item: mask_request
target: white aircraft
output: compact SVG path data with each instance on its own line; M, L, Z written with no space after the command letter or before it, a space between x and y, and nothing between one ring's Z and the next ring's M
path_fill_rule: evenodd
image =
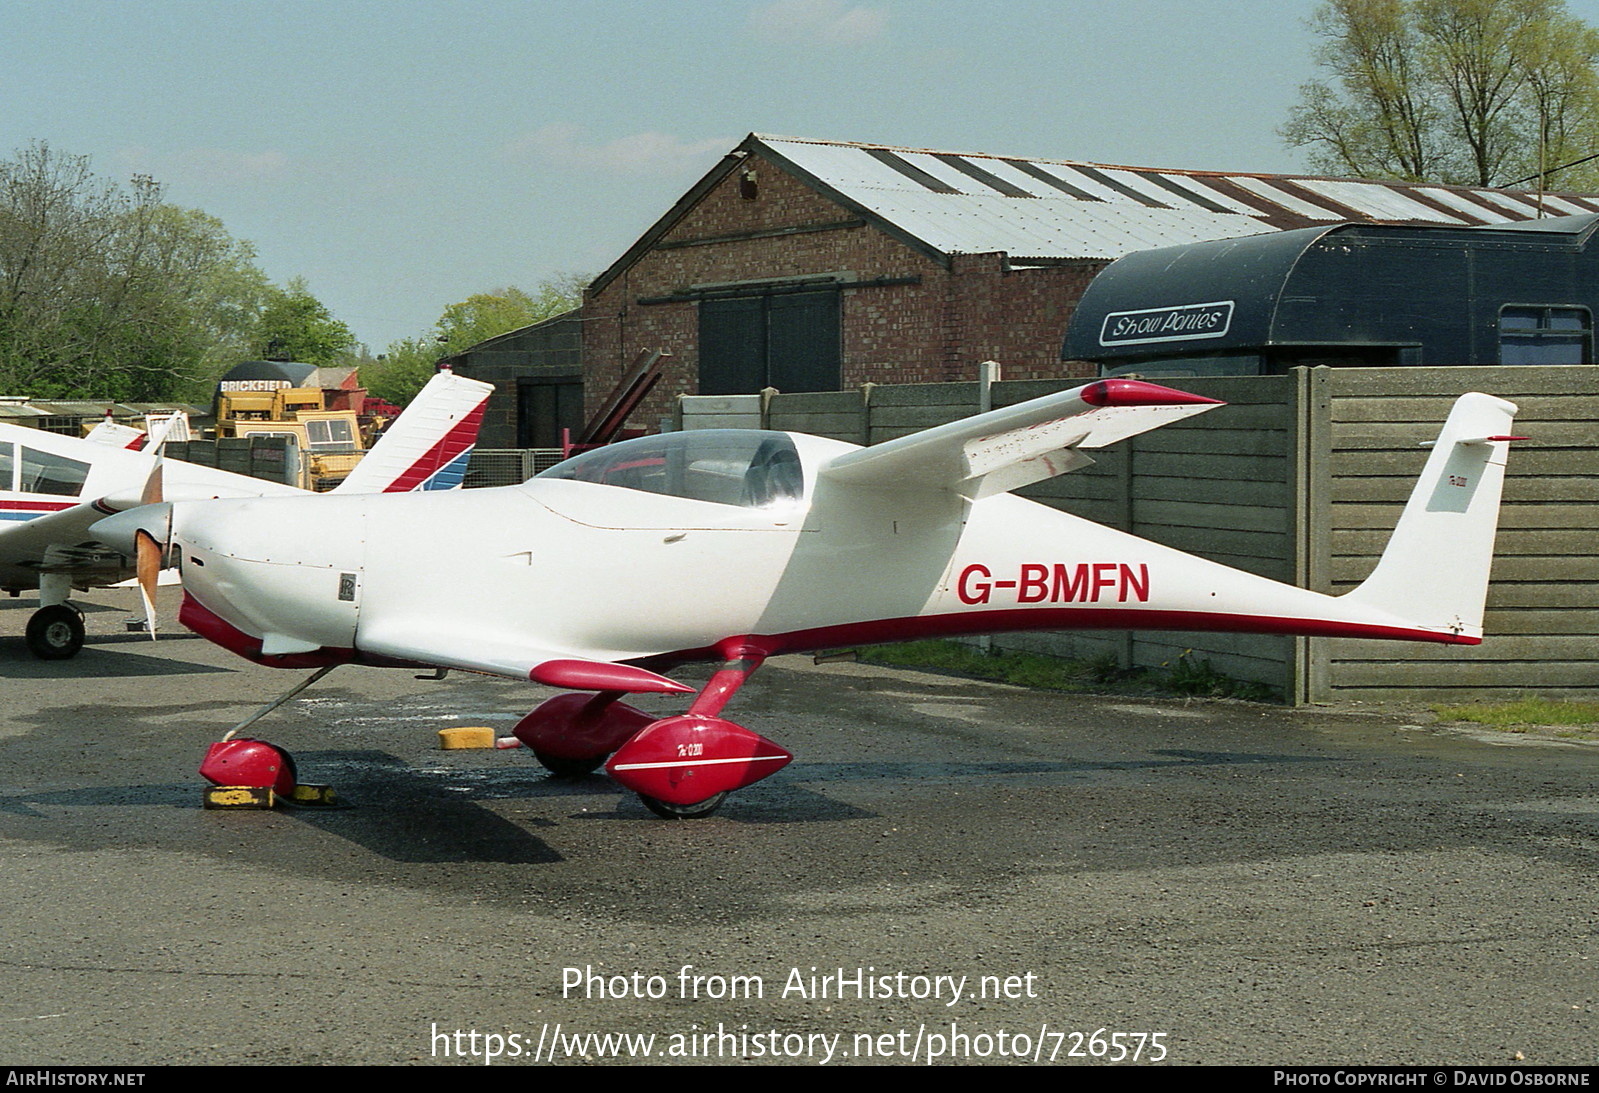
M174 460L160 460L161 475L154 474L161 445L176 418L150 444L134 449L144 435L128 427L100 424L86 440L0 424L0 588L14 595L37 587L40 605L27 622L26 641L34 655L47 660L76 656L84 641L82 614L69 600L72 590L115 585L136 575L127 555L106 548L88 529L113 512L164 498L176 500L307 495L294 487ZM445 489L459 485L479 429L490 385L448 373L437 375L334 494Z
M801 434L714 429L650 436L583 453L518 486L429 495L182 501L132 510L98 523L93 533L126 553L170 551L181 563L186 594L179 621L207 638L259 663L298 668L342 663L475 670L573 690L539 705L515 731L556 774L588 773L608 758L607 771L663 816L706 815L730 792L774 773L791 755L719 714L750 673L771 655L920 637L1037 629L1217 630L1478 644L1514 405L1484 394L1464 395L1454 406L1376 571L1356 589L1336 598L1241 572L1013 496L1006 491L1086 465L1090 450L1221 405L1211 400L1131 379L1108 379L866 448ZM721 663L683 715L657 719L619 700L629 692L695 693L659 672L695 660Z

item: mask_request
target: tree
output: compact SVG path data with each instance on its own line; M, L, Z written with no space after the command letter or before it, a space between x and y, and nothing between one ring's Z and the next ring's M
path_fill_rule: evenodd
M562 273L540 282L531 294L515 286L472 295L464 301L447 306L436 324L446 354L457 353L497 335L531 325L580 305L583 288L590 277Z
M194 337L201 343L208 365L231 364L248 353L251 335L271 294L277 291L255 263L255 249L250 243L232 238L220 220L201 211L162 205L158 215L159 232L152 253L160 281L167 291L185 301Z
M391 343L383 354L374 359L361 360L358 367L361 384L374 396L402 406L407 405L434 374L437 360L445 354L436 337L425 334Z
M331 365L351 352L356 339L347 325L333 317L326 307L311 294L303 278L291 279L286 289L270 288L264 305L251 333L251 348L254 355L268 359L285 359L323 366Z
M541 281L531 293L515 286L469 296L466 300L448 305L434 325L434 332L391 343L383 357L361 364L361 382L375 395L404 406L431 377L440 358L461 352L490 338L531 325L573 309L581 303L583 288L591 278L584 275L561 273Z
M1316 57L1329 78L1309 81L1281 134L1290 145L1309 148L1312 168L1336 174L1487 186L1543 175L1599 149L1599 32L1567 12L1564 0L1330 0L1312 17L1311 28L1323 40ZM1549 185L1573 190L1599 184L1599 169L1586 165L1551 174Z
M150 305L148 282L141 268L159 208L159 190L149 179L135 178L131 194L94 176L86 158L57 155L45 144L34 144L0 166L0 382L7 390L64 395L99 373L130 320Z
M259 325L273 303L280 312L326 313L299 284L277 290L257 266L251 244L233 238L216 217L163 203L161 186L148 177L136 176L127 188L94 175L87 157L64 155L39 141L0 163L0 391L43 397L152 401L171 399L204 400L217 375L250 352ZM291 325L322 331L335 321Z

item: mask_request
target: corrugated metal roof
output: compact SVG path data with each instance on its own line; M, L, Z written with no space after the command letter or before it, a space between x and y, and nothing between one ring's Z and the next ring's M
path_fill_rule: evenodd
M1345 221L1447 225L1488 225L1599 211L1599 195L1545 194L1314 176L1159 169L758 135L751 141L861 208L934 249L945 254L1005 252L1020 260L1115 258L1135 250Z
M1422 187L1416 192L1454 210L1467 213L1470 218L1485 217L1488 224L1498 224L1512 221L1516 219L1499 211L1488 202L1474 195L1461 192L1447 190L1440 187Z
M54 416L102 417L109 411L118 417L133 416L141 412L129 404L112 402L104 400L30 400L28 405Z
M102 418L108 411L118 418L130 418L153 412L167 412L181 409L195 417L210 411L205 407L169 402L141 403L125 403L102 400L29 400L0 401L0 417L31 418L43 416L91 418Z
M1079 202L1065 197L1020 201L995 194L885 193L876 192L852 194L859 204L946 254L1000 252L1033 258L1115 257L1131 251L1203 240L1227 238L1270 230L1267 224L1233 215L1191 210L1152 208L1127 202Z
M1232 181L1243 188L1273 204L1313 221L1342 221L1348 218L1332 208L1301 199L1265 179L1251 176L1235 176Z

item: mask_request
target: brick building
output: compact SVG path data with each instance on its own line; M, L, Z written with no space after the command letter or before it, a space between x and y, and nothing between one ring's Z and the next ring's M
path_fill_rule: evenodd
M571 311L489 339L437 362L467 376L496 385L485 414L477 443L484 449L559 448L562 426L576 431L583 423L582 324L579 312Z
M867 382L914 383L972 379L981 360L1000 360L1007 380L1092 374L1089 365L1060 359L1066 322L1090 281L1111 261L1131 252L1347 221L1457 225L1490 224L1599 211L1599 202L1575 196L1276 175L1159 170L750 135L690 189L589 288L582 311L583 374L590 413L641 349L662 348L672 353L663 381L633 421L648 426L667 414L676 393L749 393L768 386L789 392L851 388Z

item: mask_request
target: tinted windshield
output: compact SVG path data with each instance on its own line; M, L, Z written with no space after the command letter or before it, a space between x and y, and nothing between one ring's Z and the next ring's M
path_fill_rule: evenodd
M763 507L800 498L804 489L800 459L792 439L785 433L750 430L695 430L640 438L608 446L576 456L538 474L535 478L583 481L708 502L747 507Z

